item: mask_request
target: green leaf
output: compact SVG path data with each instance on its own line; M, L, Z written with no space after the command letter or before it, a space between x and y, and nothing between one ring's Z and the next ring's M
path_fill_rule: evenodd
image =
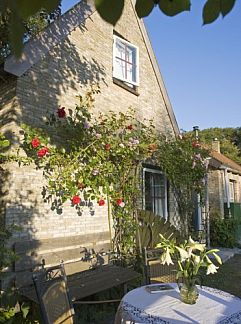
M206 24L212 23L212 22L216 20L221 12L221 9L220 0L208 0L205 4L203 10L203 23Z
M222 260L221 260L220 256L215 253L213 253L213 254L215 258L219 264L222 264Z
M154 6L154 2L149 0L137 0L135 6L136 11L139 18L142 18L149 15L151 12Z
M27 319L26 318L29 312L30 308L28 305L22 304L21 309L23 317L23 318Z
M112 0L111 6L110 4L110 0L95 0L95 5L96 9L101 17L107 22L113 25L117 24L116 23L119 19L121 17L124 6L124 0Z
M57 8L59 4L59 0L50 0L52 1L46 0L39 1L25 0L18 0L16 3L18 9L18 13L20 17L24 20L35 14L41 10L41 9L45 9L48 12L50 12L56 9L58 9Z
M22 22L17 15L13 13L11 18L10 31L9 35L11 44L13 49L13 51L16 57L19 58L21 55L22 50L23 46L23 42L24 26Z
M221 9L220 7L222 15L224 18L233 8L236 1L237 0L220 0L221 2Z
M190 0L161 0L159 3L159 7L162 12L168 16L174 16L184 11L190 11L190 7L191 5Z

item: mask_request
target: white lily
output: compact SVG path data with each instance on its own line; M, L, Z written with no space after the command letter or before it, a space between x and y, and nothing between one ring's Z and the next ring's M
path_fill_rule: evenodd
M220 268L216 266L212 263L209 263L207 267L207 274L206 272L207 275L210 274L216 273L218 268Z
M202 244L193 240L190 236L189 238L190 247L192 250L196 250L195 249L200 251L203 252L205 248L205 244Z
M184 249L177 246L176 247L176 248L179 252L181 259L180 261L182 262L189 258L190 256L188 252Z
M170 255L170 251L169 248L166 248L164 252L162 254L160 258L161 264L165 265L164 264L170 265L168 264L173 264L173 262Z
M201 260L200 256L193 254L192 254L194 261L195 264L199 264L201 261Z

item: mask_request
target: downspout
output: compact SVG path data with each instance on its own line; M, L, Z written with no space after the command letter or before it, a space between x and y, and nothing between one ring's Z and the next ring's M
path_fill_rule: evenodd
M229 218L231 216L230 211L230 195L229 184L228 171L227 173L228 169L227 167L223 167L224 174L225 190L227 203L228 213Z
M196 206L195 215L196 221L195 219L196 231L198 231L200 233L203 229L202 225L202 221L201 204L201 199L200 194L197 194L196 197ZM198 126L194 126L193 129L195 136L196 141L199 141L199 128Z
M210 162L210 158L209 156L206 160L206 166L207 170L205 178L205 204L206 222L206 233L207 247L210 248L210 218L209 207L210 209L209 202L209 185L208 172L209 160Z

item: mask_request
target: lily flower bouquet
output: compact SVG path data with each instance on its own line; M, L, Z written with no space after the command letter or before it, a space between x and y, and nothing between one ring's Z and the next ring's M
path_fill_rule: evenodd
M214 249L207 250L206 245L195 241L190 237L182 243L176 246L176 239L166 238L160 234L161 241L157 246L157 248L161 248L163 252L161 256L161 264L173 264L174 257L177 262L177 282L183 282L179 286L180 290L181 298L184 302L192 304L195 303L198 297L198 291L195 284L198 283L198 278L200 274L200 269L205 267L207 275L217 272L218 266L215 265L212 260L216 260L218 264L222 265L222 261L217 252L220 250Z

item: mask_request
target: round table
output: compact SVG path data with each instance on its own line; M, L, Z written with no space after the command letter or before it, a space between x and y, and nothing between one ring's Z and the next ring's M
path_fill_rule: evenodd
M172 290L162 291L155 293L151 293L147 291L146 286L139 287L127 293L123 298L118 309L115 320L115 324L139 323L158 324L186 324L190 323L215 324L241 323L241 299L223 291L208 287L198 287L199 291L199 297L195 305L190 305L186 304L181 301L178 286L174 283L169 284L175 289Z

